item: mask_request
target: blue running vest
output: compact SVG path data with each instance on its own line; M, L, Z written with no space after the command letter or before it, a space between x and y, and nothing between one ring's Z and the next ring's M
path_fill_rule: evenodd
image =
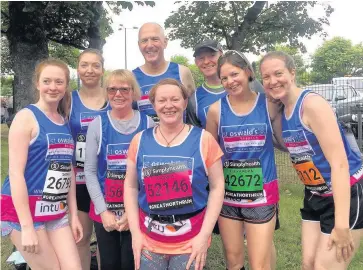
M279 199L278 183L274 155L273 139L272 138L273 134L267 107L267 102L265 94L258 93L254 106L249 113L242 115L237 115L232 109L228 99L228 95L222 98L220 102L220 106L219 143L224 153L223 159L223 168L225 180L225 195L224 204L237 207L252 207L269 205L277 203Z
M66 202L71 182L71 167L74 148L74 142L69 129L68 123L62 124L57 124L50 120L39 108L34 105L30 105L25 108L32 112L38 124L39 129L38 134L31 142L28 149L28 153L24 176L28 192L30 211L34 222L40 222L58 219L64 216L67 210ZM2 187L2 194L1 198L2 202L1 220L19 222L11 198L11 194L9 176L7 176Z
M136 160L137 173L138 173L139 192L138 199L140 208L147 214L171 215L188 214L204 208L207 204L208 196L207 188L208 184L208 178L206 174L205 164L201 152L201 142L203 130L196 127L192 127L187 137L180 145L169 147L162 146L155 140L154 133L154 128L143 131L140 140L139 148Z
M148 120L146 115L134 110L135 113L140 114L140 120L138 126L134 132L127 134L122 133L114 127L113 123L111 122L109 112L101 115L101 129L102 131L100 141L100 149L98 155L98 180L107 205L107 209L116 211L124 208L123 201L124 182L126 173L126 166L127 154L130 143L135 134L147 128L148 128Z
M104 108L97 110L90 109L85 106L80 98L78 90L74 90L72 93L72 97L71 110L69 118L69 123L73 138L76 143L76 146L73 164L74 164L75 168L76 180L77 184L85 184L84 165L85 158L86 138L87 131L89 123L95 118L99 115L103 114L107 111L111 109L109 104Z
M207 127L206 126L206 119L209 108L212 104L223 97L227 94L225 91L220 93L214 93L210 91L207 89L202 85L203 86L198 87L195 93L196 109L197 116L203 128Z
M138 67L135 69L133 71L141 90L141 98L134 107L135 108L153 118L153 120L158 121L156 114L149 100L149 93L152 87L156 84L163 79L170 78L176 79L177 81L181 82L181 79L179 70L179 66L177 63L169 62L169 65L167 69L164 73L157 75L149 75L145 73Z
M308 190L312 193L325 196L332 195L331 184L331 168L323 153L323 152L316 137L312 131L303 124L301 120L301 112L304 99L309 93L314 93L310 90L304 90L301 93L296 103L290 118L286 118L285 111L282 116L282 134L284 142L289 152L292 163L300 179ZM363 172L362 165L362 161L358 154L351 149L349 144L346 139L343 131L341 127L338 123L348 160L349 164L349 169L351 177L350 181L352 185L361 179Z

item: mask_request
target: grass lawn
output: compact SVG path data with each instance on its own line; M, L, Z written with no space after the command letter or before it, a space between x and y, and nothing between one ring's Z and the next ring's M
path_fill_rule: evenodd
M299 183L294 171L292 171L291 166L286 155L280 152L276 152L276 162L278 165L278 170L280 182L280 218L281 228L275 234L275 243L277 251L277 269L296 270L300 269L301 253L300 237L301 229L301 222L299 210L302 204L303 186ZM225 270L221 239L219 236L214 236L211 248L209 249L206 269L215 270ZM1 176L2 182L7 173L8 159L7 126L1 125ZM1 269L7 270L12 268L6 265L5 261L11 252L12 246L8 238L1 238ZM351 270L363 270L363 244L359 250L349 268Z

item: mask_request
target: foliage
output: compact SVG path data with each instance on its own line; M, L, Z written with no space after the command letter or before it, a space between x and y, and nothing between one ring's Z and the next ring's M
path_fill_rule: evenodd
M12 87L13 81L13 77L11 76L1 76L1 96L11 96L12 94L12 93L13 85Z
M1 74L12 74L12 63L10 58L9 45L6 36L2 35L1 38Z
M310 38L317 33L324 37L327 35L323 28L324 26L329 24L328 18L334 10L329 4L325 3L298 1L281 1L272 3L268 5L266 1L195 1L183 3L178 10L168 17L165 23L165 27L170 30L169 38L172 40L181 39L181 46L185 48L191 48L205 39L212 39L220 41L225 40L225 48L239 50L243 52L249 52L257 54L258 52L268 50L269 44L282 43L287 43L292 46L300 48L303 52L307 51L304 45L300 40L301 37ZM322 17L315 19L309 16L307 11L319 5L323 7L324 13Z
M63 45L51 41L48 43L49 55L51 57L60 59L64 61L72 68L77 68L77 61L78 57L80 54L80 50L67 45Z
M312 59L312 74L314 82L325 83L330 83L333 77L354 76L363 76L363 44L352 45L350 40L339 37L334 37L333 39L325 41L314 53Z
M4 1L1 4L1 31L2 35L6 36L9 42L8 51L7 55L10 55L6 69L9 74L12 70L14 74L14 107L15 111L34 101L33 95L27 87L31 82L32 71L38 61L49 56L49 54L59 53L64 60L74 67L76 58L79 52L75 50L59 47L59 44L64 45L83 50L87 48L95 48L101 50L105 42L105 38L113 32L110 23L112 18L105 6L111 7L110 12L120 13L122 9L127 8L131 10L134 4L142 5L155 6L154 2L150 1L137 1L133 2L123 1L114 2L92 1L13 1L8 2ZM48 45L51 41L55 43L51 44L49 49Z
M194 64L190 64L188 58L182 55L175 55L171 57L170 61L173 62L183 65L187 67L191 70L192 75L195 82L196 87L199 87L204 81L204 77L202 73L200 71L198 67Z

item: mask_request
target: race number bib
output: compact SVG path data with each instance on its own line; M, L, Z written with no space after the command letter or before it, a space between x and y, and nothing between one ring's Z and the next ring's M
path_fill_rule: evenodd
M107 209L112 210L124 209L124 182L126 174L126 172L124 171L113 171L107 170L105 182L105 199L107 207Z
M77 136L76 143L76 167L79 168L84 168L85 157L86 139L86 135L81 133L80 132Z
M44 201L54 202L59 201L63 201L67 199L69 189L71 185L71 163L67 162L51 161L48 170L43 190L42 199Z
M189 173L189 169L186 162L176 162L174 163L170 163L148 167L143 169L145 191L147 201L151 210L166 210L178 208L193 204L193 199L192 188Z
M260 160L256 159L251 159L247 160L226 160L223 165L223 169L225 181L225 196L232 199L245 199L253 201L260 198L264 196L263 187L263 176L261 164Z
M124 191L124 183L126 172L126 165L127 155L129 144L127 143L121 143L119 144L108 144L106 148L106 157L107 167L105 183L105 198L107 209L116 211L124 209L124 201L123 197Z
M310 155L303 155L305 156L293 157L292 159L292 163L300 179L307 189L313 192L323 193L328 192L330 191L325 181L320 172L316 167L314 164Z

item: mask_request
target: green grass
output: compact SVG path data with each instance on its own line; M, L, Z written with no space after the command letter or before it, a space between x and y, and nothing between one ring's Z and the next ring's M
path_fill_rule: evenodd
M303 194L303 186L299 182L294 171L292 170L287 155L280 152L276 152L276 162L278 166L278 173L280 181L280 218L281 228L277 230L274 236L277 253L277 269L287 270L296 270L300 269L301 253L301 222L299 210L302 204ZM219 236L213 236L213 242L208 252L208 256L206 269L215 270L224 270L225 268L221 240ZM6 175L8 170L8 156L7 127L1 124L1 176L2 182ZM11 253L12 245L8 238L2 238L1 249L1 269L7 270L13 269L5 263L6 259ZM363 270L363 242L360 248L349 268L351 270Z

